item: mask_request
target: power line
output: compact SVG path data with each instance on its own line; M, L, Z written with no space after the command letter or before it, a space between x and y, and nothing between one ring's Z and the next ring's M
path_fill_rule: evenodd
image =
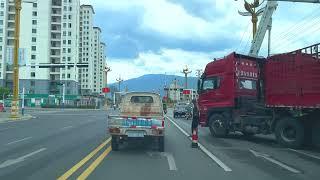
M243 32L240 43L236 50L236 53L241 46L243 41L244 35L245 37L248 32L248 30L250 23L249 21L246 27L246 30Z

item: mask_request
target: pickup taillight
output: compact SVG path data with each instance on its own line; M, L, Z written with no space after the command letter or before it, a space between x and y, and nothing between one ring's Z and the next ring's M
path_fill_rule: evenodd
M118 128L109 128L109 132L112 133L120 133L120 129Z

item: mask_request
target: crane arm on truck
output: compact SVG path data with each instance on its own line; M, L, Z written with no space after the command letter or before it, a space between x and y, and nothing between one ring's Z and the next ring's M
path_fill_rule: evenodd
M312 3L320 3L320 0L268 0L267 4L265 8L259 24L257 32L252 42L251 47L249 52L249 56L257 57L258 55L265 36L267 30L271 31L272 21L272 16L277 7L278 4L277 1L286 2L293 2Z

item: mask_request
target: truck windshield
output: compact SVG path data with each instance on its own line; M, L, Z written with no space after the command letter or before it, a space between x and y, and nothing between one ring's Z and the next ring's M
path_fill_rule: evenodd
M202 83L202 90L211 90L218 89L220 86L220 78L218 77L209 77L211 78L204 79Z
M152 97L150 96L132 96L131 98L131 102L134 103L152 103L154 102Z
M256 90L257 82L254 80L241 79L240 81L239 79L239 89L255 90Z

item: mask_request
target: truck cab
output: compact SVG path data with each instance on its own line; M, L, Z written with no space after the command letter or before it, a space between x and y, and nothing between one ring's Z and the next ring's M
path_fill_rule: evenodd
M259 84L262 80L260 77L260 72L259 70L263 59L259 59L235 53L231 53L231 54L221 59L216 59L212 62L208 63L202 76L198 82L198 90L199 96L198 103L200 115L199 125L209 127L212 134L216 136L224 136L231 130L235 130L247 133L252 133L253 125L247 125L243 119L254 114L261 103L261 99L262 89ZM259 107L263 107L263 103L262 105Z

